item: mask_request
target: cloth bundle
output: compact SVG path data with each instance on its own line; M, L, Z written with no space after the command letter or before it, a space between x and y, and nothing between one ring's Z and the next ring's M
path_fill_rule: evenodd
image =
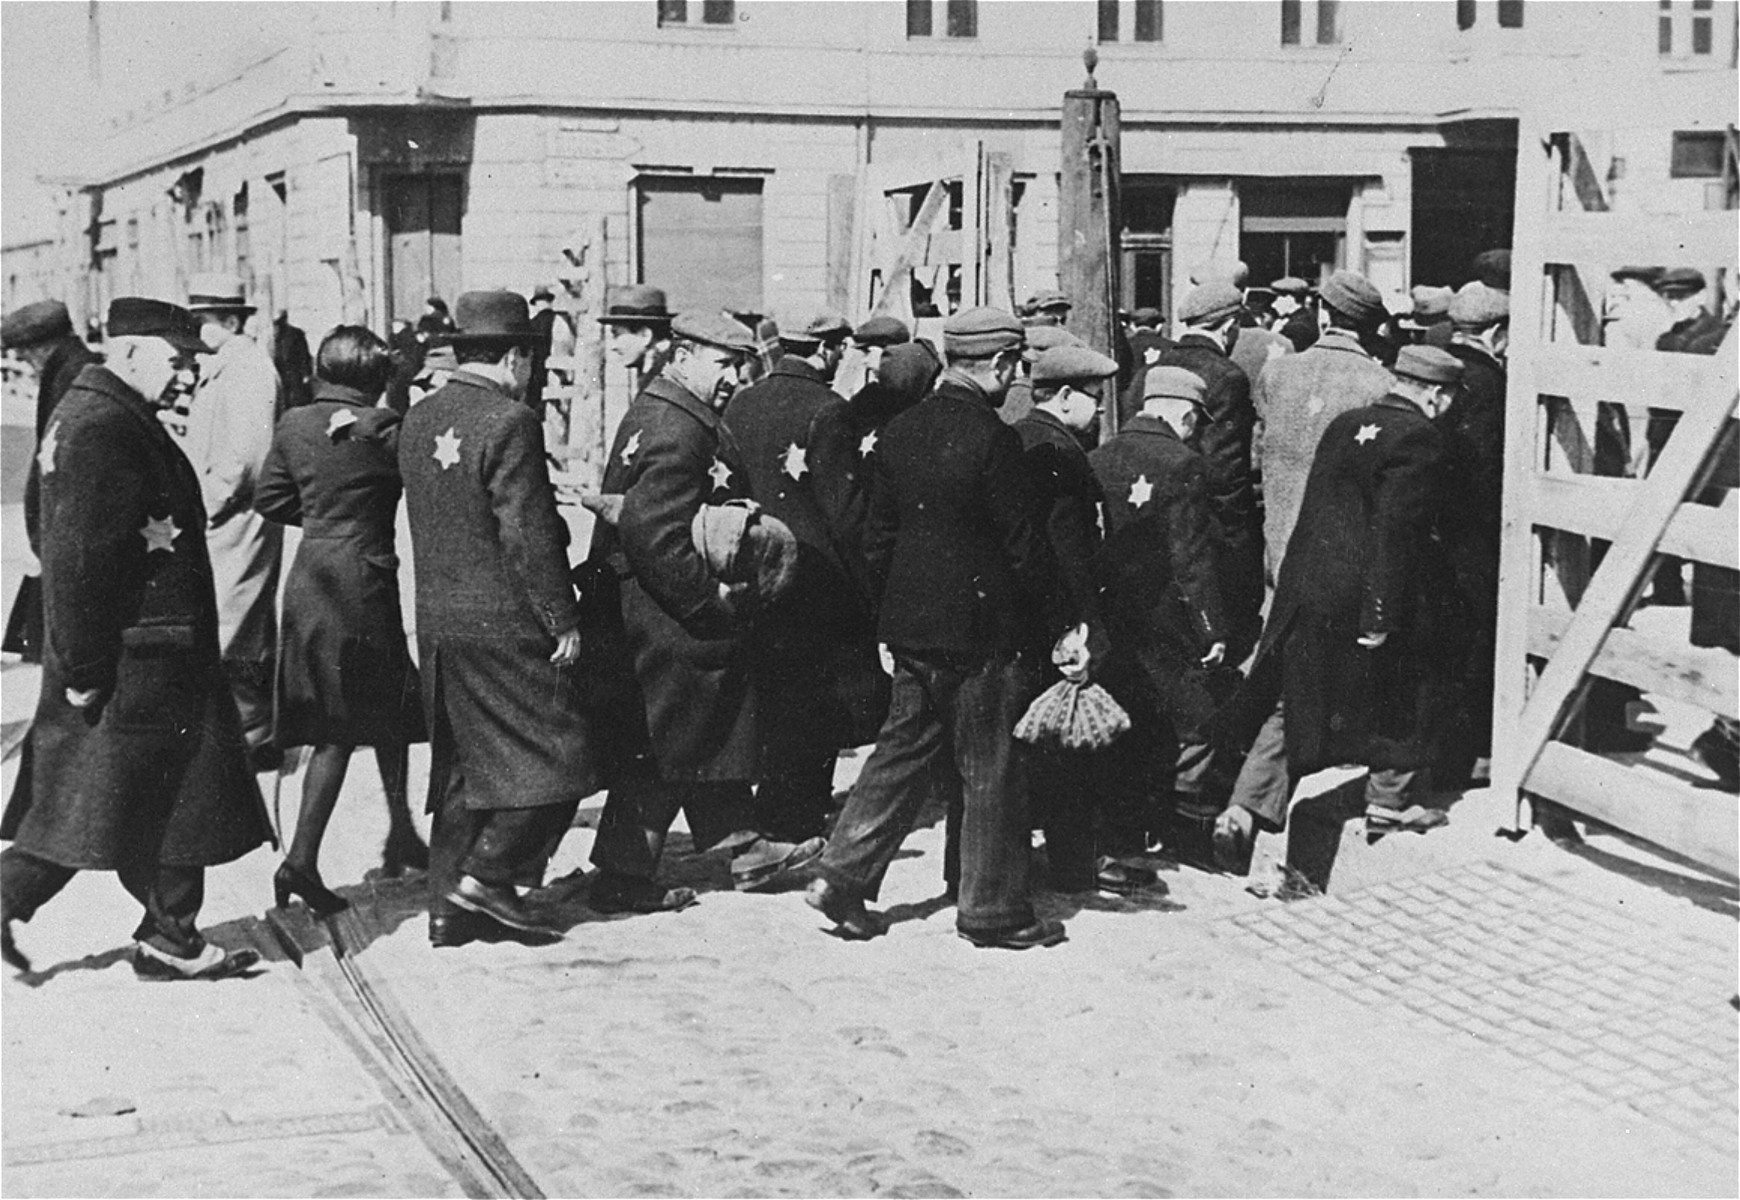
M1051 686L1036 699L1015 727L1014 736L1035 745L1087 751L1103 749L1130 728L1130 718L1105 689L1096 684L1063 680Z

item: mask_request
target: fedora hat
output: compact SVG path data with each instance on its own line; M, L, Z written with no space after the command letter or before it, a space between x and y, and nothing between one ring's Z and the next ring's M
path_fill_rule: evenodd
M669 324L674 315L668 308L666 294L662 289L650 285L638 284L615 289L610 294L606 311L598 320L602 324L630 324L656 326Z
M536 342L541 336L530 320L529 308L525 298L516 292L504 291L474 291L461 294L456 301L454 318L457 329L441 336L441 340L455 345L489 341Z
M239 275L219 272L195 273L189 280L187 310L194 313L209 312L235 312L251 314L257 309L246 303L244 284Z

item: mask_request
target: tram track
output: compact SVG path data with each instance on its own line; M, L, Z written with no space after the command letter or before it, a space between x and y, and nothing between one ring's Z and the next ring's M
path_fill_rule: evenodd
M546 1195L445 1066L394 995L387 981L366 962L360 951L378 935L358 905L334 917L320 919L273 910L264 919L274 939L299 968L298 981L307 988L325 1018L362 1063L395 1108L468 1197L540 1199Z

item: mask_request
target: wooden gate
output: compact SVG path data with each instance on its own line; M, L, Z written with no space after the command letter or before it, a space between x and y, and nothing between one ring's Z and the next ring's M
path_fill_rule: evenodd
M1697 268L1718 285L1712 307L1724 306L1736 261L1736 214L1731 211L1648 213L1615 208L1587 147L1602 141L1567 131L1530 136L1520 138L1507 419L1504 542L1495 703L1494 787L1556 802L1730 875L1739 874L1740 808L1680 747L1661 745L1640 755L1606 755L1584 735L1591 690L1623 685L1660 698L1733 719L1737 712L1736 657L1725 649L1696 649L1674 620L1638 620L1641 599L1661 553L1729 569L1740 567L1740 523L1735 490L1709 488L1718 440L1735 416L1736 342L1732 326L1714 357L1603 344L1603 302L1615 270L1632 265ZM1646 446L1652 424L1658 435L1653 453ZM1663 445L1659 431L1677 420Z

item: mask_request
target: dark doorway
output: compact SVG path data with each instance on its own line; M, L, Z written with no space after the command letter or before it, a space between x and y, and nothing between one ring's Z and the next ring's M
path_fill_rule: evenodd
M1127 312L1143 307L1157 308L1169 319L1172 272L1172 220L1176 197L1175 186L1139 176L1126 175L1122 178L1120 191L1123 225L1121 240L1121 305Z
M1351 199L1351 184L1310 181L1267 182L1247 181L1240 185L1241 234L1239 258L1249 266L1251 284L1265 285L1285 276L1298 277L1314 285L1345 263L1347 215Z
M1421 148L1412 150L1412 235L1411 282L1435 286L1459 286L1471 277L1471 262L1482 250L1511 247L1514 215L1515 149L1455 148Z
M458 174L418 174L391 174L384 179L385 203L384 207L389 243L390 319L402 319L414 323L423 311L428 298L438 295L451 305L461 286L461 236L464 180Z

